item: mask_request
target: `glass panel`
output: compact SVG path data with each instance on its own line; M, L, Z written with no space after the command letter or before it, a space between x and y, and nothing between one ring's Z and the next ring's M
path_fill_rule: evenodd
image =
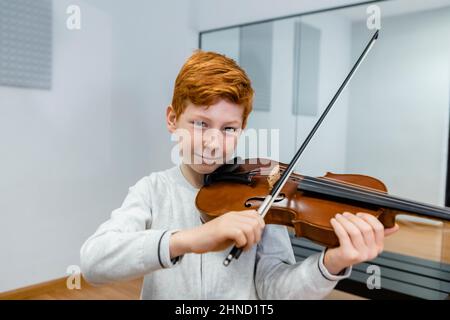
M328 172L370 175L383 181L391 194L422 202L443 206L445 201L449 128L450 86L450 1L417 1L398 0L376 2L381 14L381 27L379 40L338 100L302 156L296 171L304 175L323 176ZM341 84L374 32L367 27L368 13L366 4L348 8L273 20L271 45L272 57L272 75L270 92L256 93L265 96L271 95L271 107L269 111L255 110L249 120L249 128L279 128L279 161L289 162ZM418 260L408 260L411 265L424 263L447 272L450 261L450 224L411 215L399 215L397 220L401 227L400 231L386 240L385 253L387 258L397 257L410 257ZM201 37L206 48L214 50L214 31ZM439 298L449 285L443 282L438 285L442 290L434 297ZM233 48L240 47L236 36L235 42L226 44ZM393 287L402 292L403 285L394 282ZM432 297L434 293L426 291L422 297ZM450 273L444 273L447 280L450 284ZM224 48L215 46L220 53Z

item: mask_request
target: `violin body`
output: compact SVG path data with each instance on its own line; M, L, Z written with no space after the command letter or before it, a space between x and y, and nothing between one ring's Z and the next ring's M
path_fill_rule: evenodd
M338 213L349 212L353 213L364 212L372 215L379 219L386 228L394 226L397 211L359 201L337 198L302 190L298 187L306 177L298 174L292 173L264 218L266 224L277 224L292 227L295 231L295 237L304 237L326 247L335 247L339 245L338 239L329 221ZM257 210L271 189L270 174L279 166L280 171L284 171L288 165L267 159L247 159L241 164L230 165L226 164L205 178L205 186L201 188L196 197L196 205L201 213L203 222L207 222L230 211L239 211L253 209ZM316 179L339 182L387 194L387 187L379 180L369 176L354 174L334 174L328 172L325 176Z

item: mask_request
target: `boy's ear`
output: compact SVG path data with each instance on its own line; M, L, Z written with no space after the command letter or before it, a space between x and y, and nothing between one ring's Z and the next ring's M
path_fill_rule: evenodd
M167 127L170 133L174 133L176 129L176 114L172 106L170 104L167 108L166 113L166 121Z

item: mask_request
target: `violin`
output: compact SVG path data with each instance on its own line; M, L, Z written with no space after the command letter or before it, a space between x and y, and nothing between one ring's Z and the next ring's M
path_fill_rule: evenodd
M201 214L202 221L206 222L230 211L256 209L268 224L276 224L293 227L297 237L304 237L327 247L335 247L339 245L339 241L330 223L331 218L340 212L366 212L378 218L385 228L394 227L397 213L407 213L450 221L450 209L434 206L389 195L383 182L373 177L356 174L340 174L328 173L322 177L309 177L293 173L301 155L330 110L378 38L379 31L377 29L360 56L298 150L289 164L280 163L266 159L246 159L245 162L236 157L233 162L224 164L212 173L204 176L204 185L196 195L196 205ZM226 267L242 253L242 249L234 247L223 262Z
M430 218L435 218L450 221L450 209L417 202L389 195L383 182L373 177L357 174L337 174L328 172L325 176L316 178L292 173L264 218L265 224L276 224L292 227L295 231L295 237L304 237L326 247L336 247L340 244L329 221L339 212L347 212L354 213L363 212L376 216L386 229L394 226L397 214L405 213ZM226 164L220 167L214 172L205 176L204 185L196 196L196 205L200 212L202 221L206 222L230 211L239 211L259 208L273 187L273 176L286 171L289 165L266 159L247 159L243 161L236 159L233 164Z

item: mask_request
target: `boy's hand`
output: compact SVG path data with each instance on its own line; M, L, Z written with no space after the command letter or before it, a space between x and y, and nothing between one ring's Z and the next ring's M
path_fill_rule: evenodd
M331 274L337 274L347 267L360 263L364 261L371 260L378 256L383 251L384 243L384 237L395 233L399 228L397 224L393 228L386 229L378 219L371 215L366 213L357 213L356 215L347 212L336 215L330 222L339 240L340 246L336 248L332 248L327 250L324 257L324 265Z
M256 210L247 210L243 211L233 211L222 215L202 225L192 229L180 231L172 235L170 241L170 248L171 258L190 252L197 253L204 253L214 251L222 251L234 243L240 248L243 247L244 251L248 250L261 240L262 231L265 225L263 218L258 214Z

